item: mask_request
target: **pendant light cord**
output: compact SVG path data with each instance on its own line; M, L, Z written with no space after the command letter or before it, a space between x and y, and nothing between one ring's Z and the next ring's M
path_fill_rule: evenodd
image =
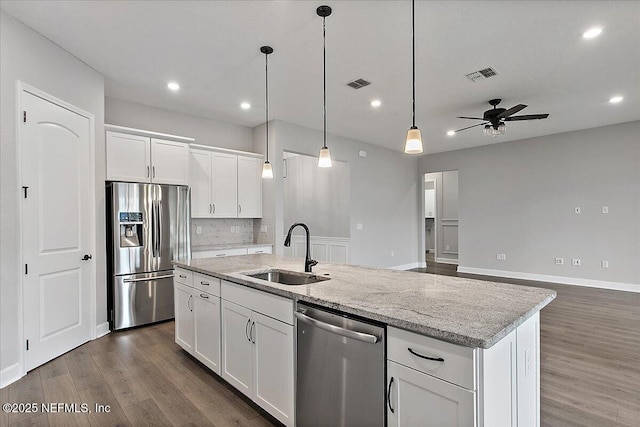
M413 124L413 128L416 128L415 119L415 84L416 80L415 75L415 0L412 0L412 74L412 102Z
M325 22L326 18L323 16L323 148L327 148L326 141L326 29Z
M265 116L266 130L266 162L269 163L269 124L268 126L269 118L269 107L268 84L268 54L265 54L265 96L266 112Z

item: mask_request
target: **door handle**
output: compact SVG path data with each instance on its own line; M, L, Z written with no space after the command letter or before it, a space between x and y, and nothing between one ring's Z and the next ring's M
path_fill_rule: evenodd
M249 334L251 339L249 340L253 343L255 343L255 334L254 332L255 322L252 322Z
M92 259L92 255L90 254L85 254L81 260L86 261Z
M392 385L394 381L394 377L392 376L389 383L387 396L387 400L388 406L392 414L393 413L396 412L395 411L393 407L391 405L391 393Z
M188 300L187 302L188 304L188 308L192 313L193 309L191 307L190 303L193 297L193 295L190 295Z
M163 276L148 277L140 278L128 279L124 279L123 282L125 283L138 282L151 281L169 278L173 278L175 276L173 275L161 275Z
M250 336L249 338L248 327L251 321L251 319L249 319L248 318L247 323L245 327L245 336L247 337L248 341L251 341Z

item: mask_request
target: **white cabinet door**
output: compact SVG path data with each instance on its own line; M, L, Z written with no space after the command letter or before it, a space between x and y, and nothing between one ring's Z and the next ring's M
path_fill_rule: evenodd
M212 216L212 158L212 153L207 151L197 150L190 150L190 175L191 197L191 212L192 218L207 218Z
M224 153L214 153L212 155L212 190L213 217L230 218L234 218L238 216L237 192L237 156Z
M251 319L251 310L222 299L222 377L237 389L249 397L252 398L253 382L253 371L252 367L253 357L253 344L250 339Z
M151 167L152 182L160 184L185 185L189 185L189 148L188 144L178 142L152 138L151 143L152 169Z
M194 333L193 288L181 284L174 281L175 326L175 342L188 352L193 354Z
M474 392L468 390L388 360L387 364L388 376L387 388L389 392L387 403L388 427L411 427L415 426L432 427L471 427L475 426Z
M273 416L284 424L290 426L294 425L294 370L293 355L294 349L293 326L270 318L253 311L252 334L252 341L255 341L254 356L254 391L253 400Z
M213 295L195 290L193 299L195 316L195 331L194 356L204 364L216 373L220 375L220 298Z
M110 181L145 182L151 182L151 173L150 138L142 136L133 135L116 132L106 131L106 140L107 168L106 179Z
M238 156L238 217L245 218L258 218L262 217L262 183L261 172L262 160L259 158Z

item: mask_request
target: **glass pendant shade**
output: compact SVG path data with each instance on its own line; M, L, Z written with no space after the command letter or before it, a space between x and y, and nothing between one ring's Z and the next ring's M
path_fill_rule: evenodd
M272 179L273 177L273 172L271 163L267 161L263 164L262 173L262 178L265 179Z
M332 166L332 162L329 148L325 146L325 147L321 148L318 159L318 167L325 168L333 167Z
M422 141L421 134L420 130L416 127L412 127L408 130L406 139L404 152L408 154L418 154L423 152L423 146Z

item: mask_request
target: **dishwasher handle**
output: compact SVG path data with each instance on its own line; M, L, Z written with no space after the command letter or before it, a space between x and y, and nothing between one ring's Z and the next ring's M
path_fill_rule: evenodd
M299 312L293 312L296 318L301 321L312 325L326 331L349 338L368 343L373 344L377 343L379 339L377 336L347 329L320 321Z

